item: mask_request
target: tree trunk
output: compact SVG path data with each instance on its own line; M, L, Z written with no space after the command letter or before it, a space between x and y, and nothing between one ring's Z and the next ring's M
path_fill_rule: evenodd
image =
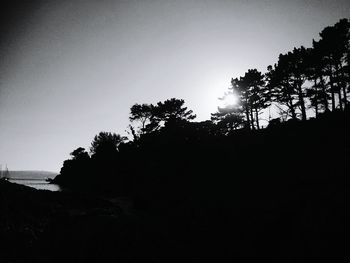
M331 89L331 95L332 107L332 111L335 111L335 100L334 87L332 82L330 83Z
M340 107L340 110L343 111L343 106L342 102L341 91L340 86L338 89L338 103Z
M335 65L335 71L337 83L338 102L339 106L341 111L343 111L343 106L341 92L341 84L342 82L339 77L339 66L337 62Z
M341 82L343 94L344 107L345 111L348 107L347 97L346 86L346 81L344 73L344 69L341 64L340 66L341 78Z
M344 109L346 110L348 107L347 94L345 85L344 84L342 88L343 92L343 96L344 104Z
M289 93L288 96L289 103L288 103L289 105L288 106L291 112L292 118L294 120L296 120L297 119L295 110L293 105L293 101L291 96Z
M254 120L253 111L252 107L250 107L250 114L251 120L252 130L255 130Z
M259 122L259 116L258 111L259 110L255 109L256 121L257 129L259 130L260 129Z
M327 96L326 88L323 77L322 76L321 74L320 79L321 87L322 91L323 95L322 93L323 99L323 103L325 110L325 112L328 112L329 108L329 106Z
M245 110L247 122L247 126L249 130L251 129L250 122L249 111L248 104L248 100L246 96L246 106Z
M332 73L330 73L330 78L329 83L330 81L330 86L332 105L332 111L335 111L335 101L334 86Z
M317 81L317 77L314 78L315 95L315 116L317 119L318 115L318 92Z
M301 106L302 120L305 121L306 119L306 114L305 101L304 101L301 89L300 87L299 95L298 95Z
M302 120L305 121L306 119L306 112L305 103L302 92L302 87L301 82L302 81L298 80L297 87L298 94L298 98L300 103L302 116Z

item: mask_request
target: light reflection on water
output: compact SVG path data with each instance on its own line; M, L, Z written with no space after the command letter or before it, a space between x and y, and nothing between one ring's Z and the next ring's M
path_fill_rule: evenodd
M9 179L9 182L19 184L24 185L40 190L59 191L61 190L59 186L55 184L51 184L44 180L37 180L15 179Z

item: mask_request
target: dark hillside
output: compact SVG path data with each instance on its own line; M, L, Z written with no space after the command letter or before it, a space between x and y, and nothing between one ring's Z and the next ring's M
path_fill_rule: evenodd
M238 131L228 136L220 136L205 134L196 128L197 124L184 127L165 128L161 132L142 137L137 145L126 144L110 162L118 165L113 175L119 178L109 180L109 185L98 184L97 190L90 185L74 192L53 193L37 191L3 182L1 184L2 235L4 243L2 255L21 262L50 260L54 262L78 262L95 261L138 262L146 260L157 262L202 261L236 261L244 262L267 259L271 262L337 261L347 255L348 240L349 202L347 195L349 184L348 170L350 143L348 135L350 128L349 116L345 113L337 113L314 120L285 123L259 131ZM78 175L92 181L103 175L95 173ZM108 194L101 195L101 189L108 189ZM17 253L17 246L21 247L23 253Z

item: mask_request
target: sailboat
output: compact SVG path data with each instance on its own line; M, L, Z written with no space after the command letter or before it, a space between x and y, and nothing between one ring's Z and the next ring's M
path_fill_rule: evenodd
M9 180L10 178L10 174L7 166L7 164L5 169L3 172L2 167L2 165L0 165L0 179L5 180Z

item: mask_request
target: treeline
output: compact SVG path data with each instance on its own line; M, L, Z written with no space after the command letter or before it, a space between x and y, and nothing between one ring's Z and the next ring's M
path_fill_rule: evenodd
M137 173L137 169L144 169L157 163L165 164L165 161L157 160L154 153L148 151L150 146L160 149L166 147L166 143L175 142L172 140L177 137L181 140L185 138L187 142L195 140L195 137L202 138L198 133L209 134L209 128L208 130L203 127L206 123L199 123L189 122L196 117L191 110L184 106L185 101L173 98L163 102L159 102L155 105L151 104L136 104L131 107L130 114L130 119L129 132L133 137L133 141L127 138L111 132L101 132L93 138L89 152L85 149L80 147L71 152L71 159L65 161L59 175L55 178L53 182L71 188L86 190L101 190L105 192L109 190L120 193L129 193L133 183L130 181L135 179L131 174ZM149 158L153 158L153 160L145 161ZM181 154L175 150L174 153ZM146 149L147 153L142 151ZM194 133L191 137L191 132Z
M250 156L260 154L249 144L257 139L251 136L251 130L261 130L261 114L270 107L279 109L279 118L269 120L272 127L282 121L291 120L293 124L298 120L306 121L310 109L314 110L317 118L327 115L338 116L348 116L349 102L347 96L350 90L350 67L349 63L350 53L350 23L348 19L342 19L333 26L325 28L321 33L318 41L314 40L311 48L299 47L290 52L280 55L276 64L268 67L265 75L256 69L250 69L241 77L232 79L230 88L223 97L235 96L239 102L218 109L212 116L211 120L200 122L194 122L195 114L185 106L184 100L174 98L153 104L134 104L130 110L130 121L129 130L130 140L115 133L102 132L95 136L89 152L82 148L78 148L71 153L71 159L65 161L60 173L53 182L75 189L110 191L120 194L129 194L133 191L141 191L137 186L149 184L160 185L159 180L171 180L173 190L180 173L198 174L203 160L208 164L228 160L220 154L232 146L231 135L241 139L240 143L235 143L235 151L240 151ZM226 155L235 158L248 167L253 159L240 156L232 156L230 151ZM164 173L177 175L173 177L156 176ZM186 183L181 178L181 188ZM299 138L298 143L308 142ZM290 159L294 152L289 151ZM285 144L289 138L284 138ZM223 169L224 174L228 171Z
M225 124L230 129L235 129L245 127L249 129L260 129L259 116L264 109L273 106L278 109L281 120L294 119L307 120L308 109L313 109L317 118L320 113L338 110L342 111L349 107L348 97L350 80L350 23L348 19L341 19L339 22L322 30L319 41L313 40L312 47L306 48L302 46L284 54L280 54L277 63L267 66L267 71L264 75L256 69L249 69L244 76L231 80L231 87L226 96L232 94L239 97L240 103L229 107L219 108L217 113L212 114L212 120L218 123Z
M193 122L195 116L182 100L174 98L153 104L134 104L130 110L129 139L114 133L102 132L94 137L90 149L78 148L71 153L71 159L64 161L60 174L53 180L64 188L75 190L73 195L90 197L96 193L99 199L117 201L125 215L117 216L100 215L98 207L85 216L75 212L79 218L66 221L66 215L57 219L56 235L48 235L53 242L44 242L50 246L55 243L59 249L54 251L58 262L69 259L71 252L80 254L82 250L85 257L100 262L109 257L124 262L138 262L147 259L153 262L180 262L185 258L195 262L254 262L265 258L272 262L325 262L340 261L348 256L349 199L347 194L349 184L350 122L350 110L347 97L349 90L349 20L343 19L333 26L323 30L318 41L314 41L312 49L301 47L280 56L276 64L268 67L267 73L263 74L255 69L248 70L242 77L233 79L231 88L227 91L226 98L239 98L238 103L219 108L209 121ZM280 118L272 119L267 127L262 129L262 115L270 106L279 109ZM309 118L311 109L315 111L317 118Z

